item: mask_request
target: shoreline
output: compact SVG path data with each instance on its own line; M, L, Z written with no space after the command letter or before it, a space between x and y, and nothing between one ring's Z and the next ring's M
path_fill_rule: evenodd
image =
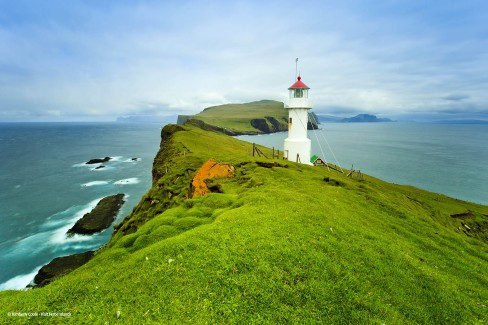
M78 253L104 245L110 238L111 229L94 235L92 239L87 240L78 235L68 239L64 239L64 233L83 215L81 211L87 208L92 201L121 192L127 194L126 202L118 215L117 222L130 212L151 185L150 178L150 170L154 156L159 146L159 134L162 124L142 124L107 123L30 123L24 126L19 124L3 128L0 133L1 138L11 140L4 142L3 153L7 153L22 147L23 153L22 159L3 159L1 170L9 175L0 194L5 200L0 208L1 221L8 226L3 228L0 255L0 265L6 265L1 272L2 289L22 288L30 282L20 279L32 273L58 256ZM108 162L109 167L95 171L90 170L97 165L84 165L91 158L107 156L118 158ZM114 143L122 143L123 147L114 147ZM24 282L24 286L15 285ZM41 142L49 145L40 146ZM89 212L96 203L85 213ZM62 231L69 223L69 227Z

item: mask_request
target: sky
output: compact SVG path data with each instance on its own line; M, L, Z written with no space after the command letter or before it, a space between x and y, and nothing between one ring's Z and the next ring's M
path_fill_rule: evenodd
M265 99L287 101L288 87L295 82L296 57L302 79L309 87L314 113L344 116L366 113L403 120L454 119L488 119L488 1L464 0L304 1L233 1L69 0L0 0L0 121L110 121L122 116L151 116L157 119L178 114L194 114L209 106L227 103L241 103Z

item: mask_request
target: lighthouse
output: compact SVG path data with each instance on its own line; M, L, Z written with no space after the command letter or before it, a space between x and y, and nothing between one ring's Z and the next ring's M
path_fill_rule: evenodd
M284 156L290 161L298 162L311 165L310 159L311 155L311 142L307 135L308 113L311 108L311 104L309 100L308 92L310 88L301 81L301 77L299 74L296 82L288 88L289 92L289 102L286 108L288 109L289 116L288 123L288 136L284 142Z

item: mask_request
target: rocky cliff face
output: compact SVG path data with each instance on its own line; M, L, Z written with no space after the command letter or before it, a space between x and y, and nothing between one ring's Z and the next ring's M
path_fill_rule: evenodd
M237 130L233 130L226 128L217 126L206 123L203 121L195 118L191 118L184 122L196 126L204 130L217 132L232 136L242 135L247 134L257 134L258 132L253 133L236 131Z
M139 203L127 217L119 224L114 227L114 233L113 237L114 241L123 236L129 234L134 233L139 227L152 218L188 198L191 184L194 174L204 162L204 160L195 158L190 155L190 150L179 142L174 141L174 134L185 129L183 126L168 124L161 130L161 143L160 148L153 162L152 177L153 186L144 196Z
M192 115L178 115L177 120L177 125L182 125L191 118L194 116Z
M258 130L265 134L287 131L288 130L287 121L285 117L281 122L277 119L273 117L267 116L265 118L259 119L254 119L250 122L253 127Z

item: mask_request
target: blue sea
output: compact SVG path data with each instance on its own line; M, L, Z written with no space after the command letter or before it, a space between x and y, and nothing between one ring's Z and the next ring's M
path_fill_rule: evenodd
M115 222L119 222L131 211L151 185L152 161L159 147L162 124L85 123L13 123L0 125L0 239L0 290L24 288L34 277L41 266L50 262L53 258L95 249L107 242L112 234L112 227L96 235L65 237L66 231L80 218L92 209L101 198L118 193L126 193L126 201ZM322 124L320 130L309 131L313 152L330 162L348 168L354 165L354 169L390 182L415 186L461 199L488 205L488 125L374 123ZM287 132L257 136L241 136L237 138L282 150ZM96 165L85 165L87 160L107 156L114 157L103 169L95 169Z
M442 124L408 123L326 123L321 125L319 130L309 131L309 137L312 142L312 155L317 155L329 162L349 169L354 165L354 169L392 183L410 185L456 198L477 203L488 205L488 124ZM287 132L266 135L250 136L239 136L240 139L283 150L283 140L287 137Z
M0 231L0 290L24 288L33 278L42 265L49 263L53 258L95 249L107 242L113 231L112 227L98 234L90 236L76 235L70 238L65 237L66 232L81 217L95 207L99 200L106 196L124 192L126 201L118 215L116 223L120 222L132 209L151 186L151 171L153 159L159 148L161 124L87 123L0 123L0 130ZM84 163L93 158L101 158L108 156L114 158L105 164L105 168L95 169L98 165L88 165Z

